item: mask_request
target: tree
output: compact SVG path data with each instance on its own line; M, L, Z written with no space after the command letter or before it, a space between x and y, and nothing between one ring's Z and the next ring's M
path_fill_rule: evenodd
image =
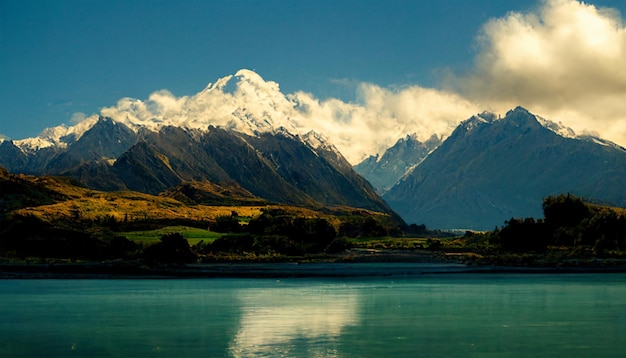
M553 229L560 227L573 227L578 225L582 220L591 216L589 209L581 199L570 194L564 195L562 194L558 196L551 196L544 199L542 205L546 224Z

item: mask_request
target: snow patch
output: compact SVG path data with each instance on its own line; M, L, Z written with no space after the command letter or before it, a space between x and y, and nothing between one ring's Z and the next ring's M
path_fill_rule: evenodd
M466 131L470 131L482 125L487 124L493 123L496 119L496 115L492 113L488 112L483 112L483 113L475 115L464 121L459 125L466 129Z

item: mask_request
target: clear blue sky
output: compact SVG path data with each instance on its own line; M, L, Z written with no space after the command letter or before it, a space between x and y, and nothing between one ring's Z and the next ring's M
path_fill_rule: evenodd
M354 87L346 84L367 81L384 87L411 84L437 87L442 69L461 71L472 66L476 50L475 36L488 19L505 16L509 11L526 11L539 5L533 0L510 1L490 0L395 1L299 0L241 1L135 0L86 1L48 0L0 0L0 134L16 139L37 135L44 128L68 122L74 112L97 113L101 107L114 105L120 97L146 98L155 90L166 89L178 96L195 94L211 82L245 67L254 70L266 79L278 82L284 94L300 90L311 92L318 98L337 97L347 101L354 100ZM625 1L602 0L593 4L614 7L626 13Z

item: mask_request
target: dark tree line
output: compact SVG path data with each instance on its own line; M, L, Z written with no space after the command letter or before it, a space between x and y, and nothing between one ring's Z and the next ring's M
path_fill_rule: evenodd
M551 196L543 200L544 219L536 220L532 218L518 219L513 218L505 222L505 226L489 234L491 242L501 246L503 250L516 252L535 251L544 251L550 246L575 247L591 247L597 254L601 255L611 250L626 251L626 215L618 213L611 208L587 204L580 198L569 195Z

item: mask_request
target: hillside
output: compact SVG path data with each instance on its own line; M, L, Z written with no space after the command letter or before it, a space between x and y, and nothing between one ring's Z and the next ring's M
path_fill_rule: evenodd
M292 205L319 206L351 206L375 211L392 212L367 181L354 172L350 165L337 150L320 136L312 132L302 136L292 134L283 129L251 135L211 126L204 130L165 126L153 132L145 129L134 132L123 124L107 118L99 118L79 139L66 145L60 145L30 152L23 152L10 142L3 142L0 148L0 165L7 165L12 172L33 173L39 175L61 175L69 177L89 188L106 191L130 190L155 195L187 183L205 183L193 189L197 192L204 188L208 190L207 197L218 188L229 188L248 198Z

